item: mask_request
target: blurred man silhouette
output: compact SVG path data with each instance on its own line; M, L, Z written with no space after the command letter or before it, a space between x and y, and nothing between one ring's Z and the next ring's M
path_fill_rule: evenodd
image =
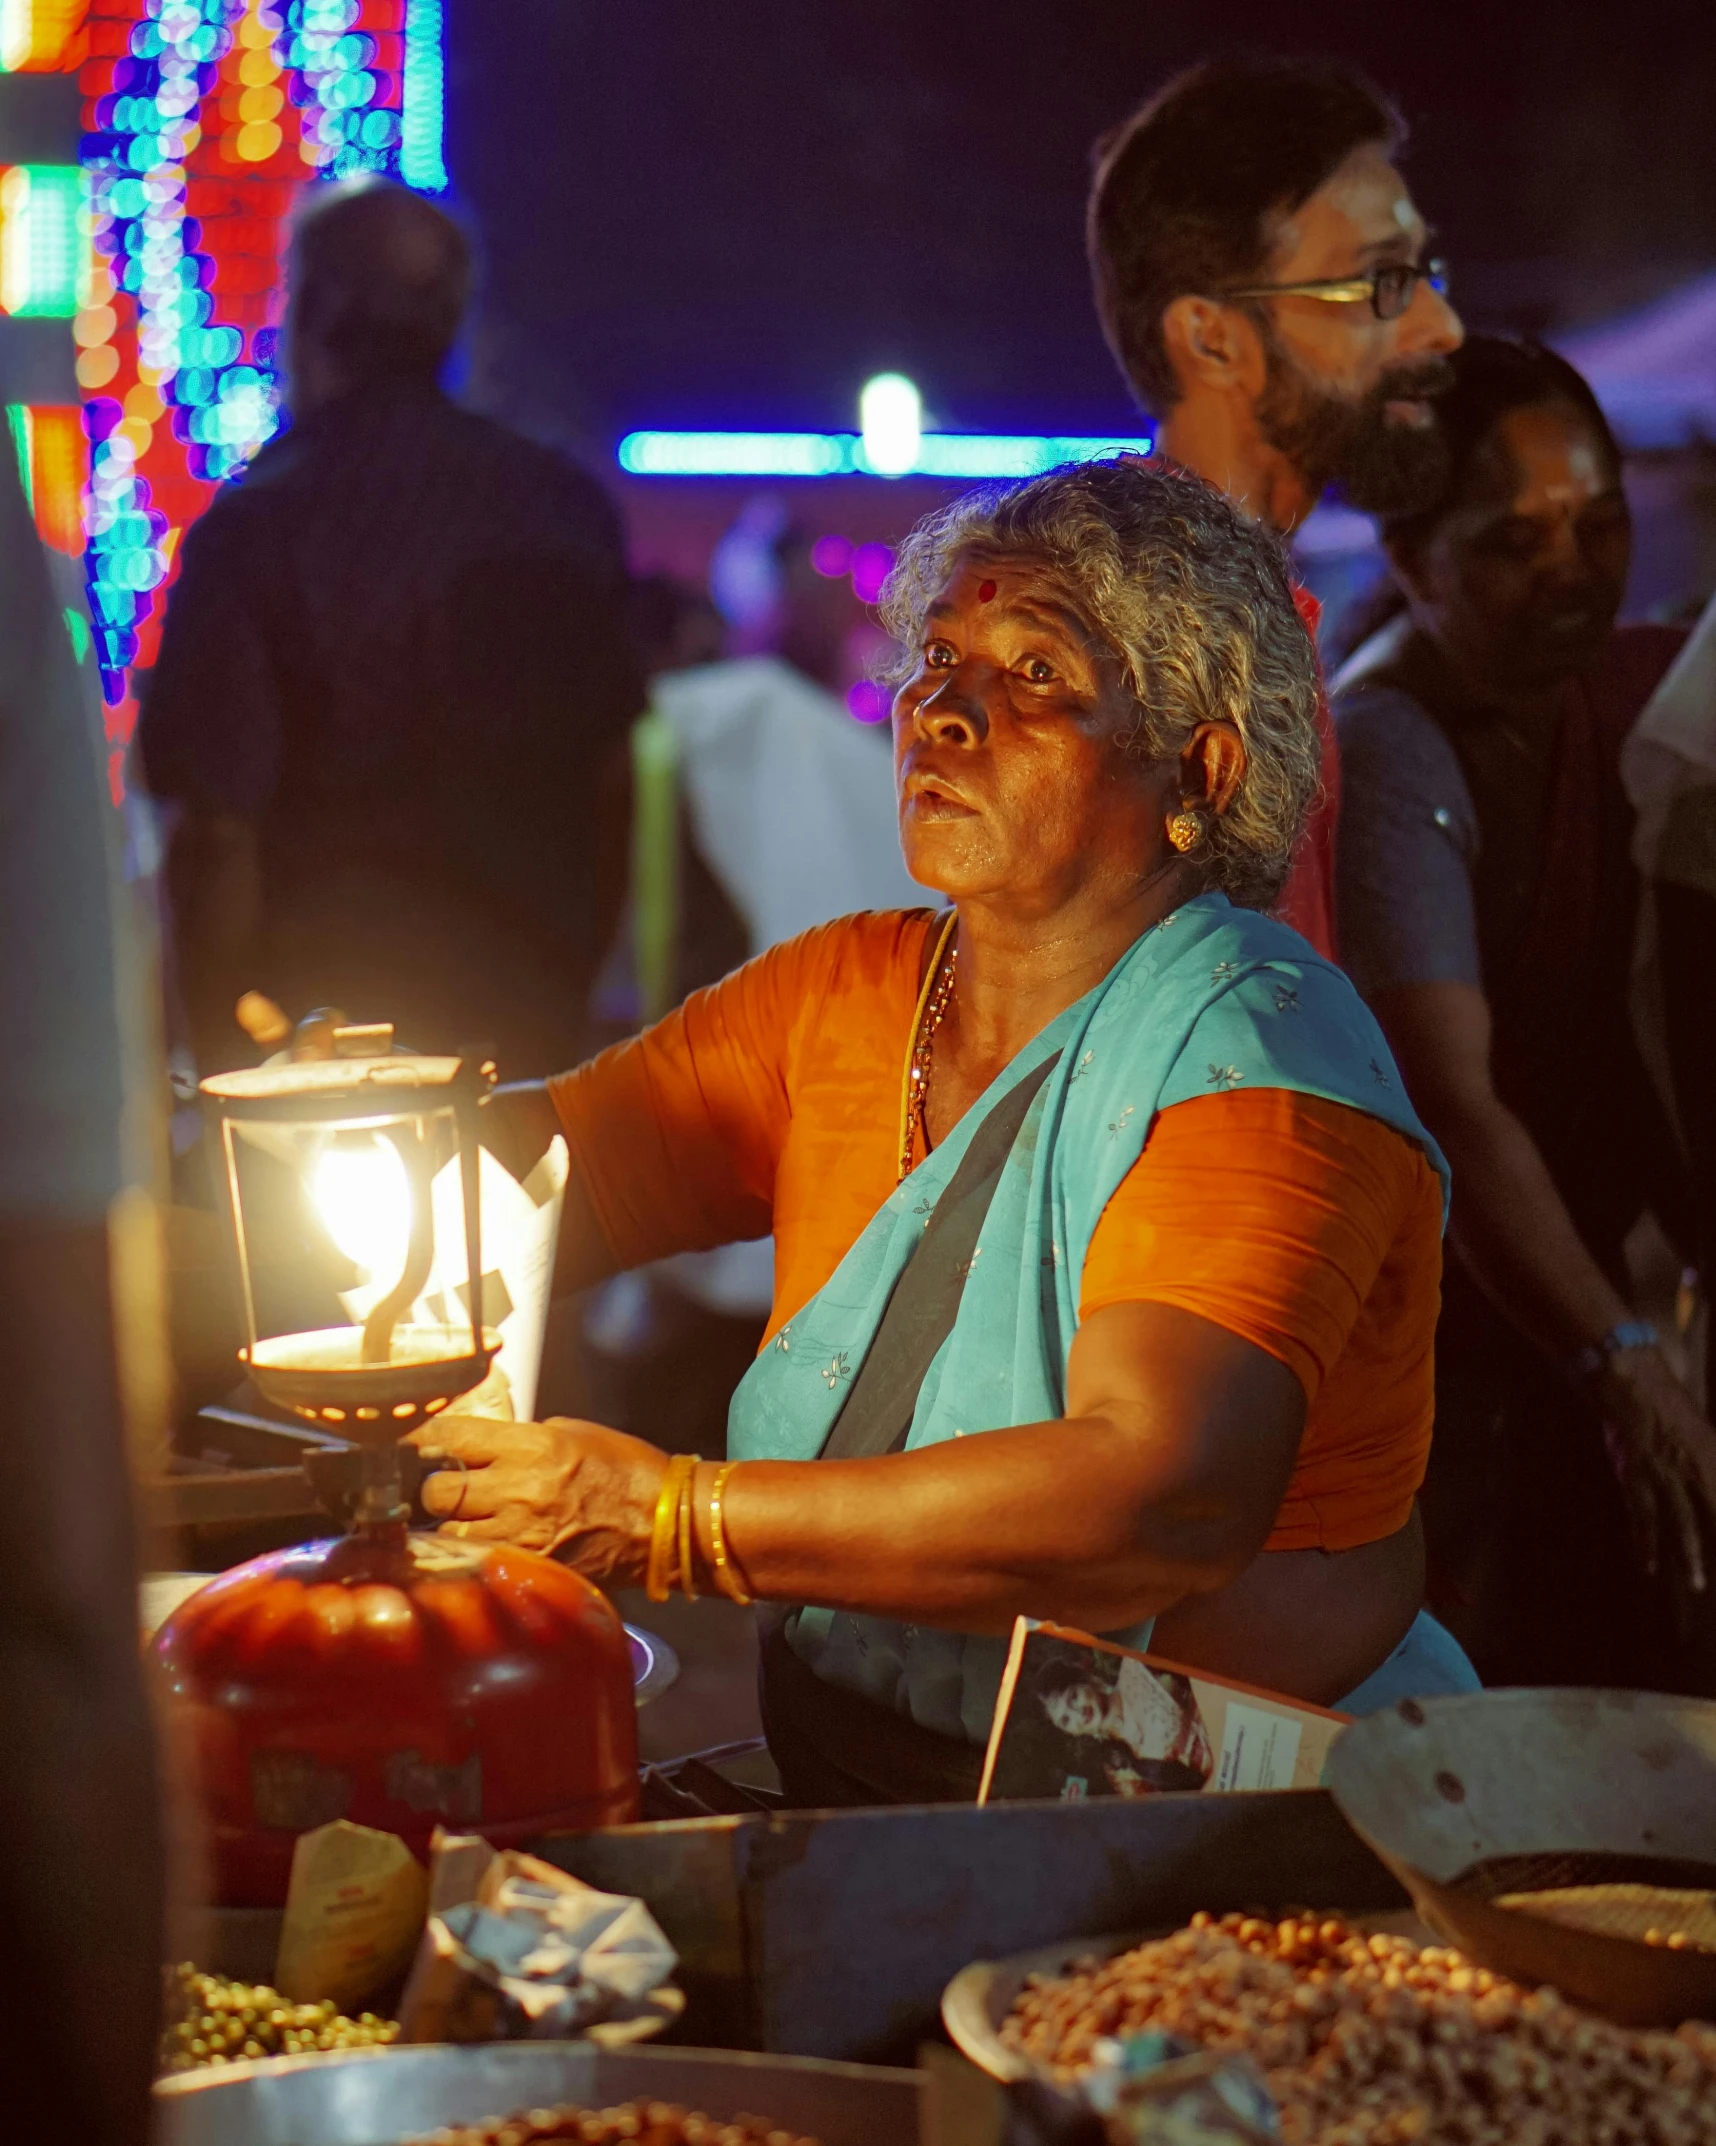
M167 870L178 983L201 1073L255 1056L233 1013L242 993L262 992L294 1020L323 1002L396 1025L403 1040L422 1048L485 1047L511 1076L547 1072L582 1054L585 996L623 900L627 810L625 735L644 698L628 635L618 518L595 482L551 452L450 402L438 383L467 301L472 264L462 231L442 210L399 187L377 183L315 190L291 247L286 338L292 428L267 445L189 534L139 732L148 787L175 808Z

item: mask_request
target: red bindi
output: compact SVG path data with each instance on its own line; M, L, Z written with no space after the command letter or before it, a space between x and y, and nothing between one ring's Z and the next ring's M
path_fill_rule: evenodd
M993 599L997 592L997 583L992 579L986 579L980 585L978 591L978 600L982 603L986 603Z

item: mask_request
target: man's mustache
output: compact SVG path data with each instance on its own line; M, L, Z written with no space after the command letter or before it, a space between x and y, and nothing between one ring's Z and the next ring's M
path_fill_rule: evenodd
M1428 358L1393 370L1383 376L1372 390L1369 399L1375 403L1432 399L1448 392L1455 383L1454 369L1445 358Z

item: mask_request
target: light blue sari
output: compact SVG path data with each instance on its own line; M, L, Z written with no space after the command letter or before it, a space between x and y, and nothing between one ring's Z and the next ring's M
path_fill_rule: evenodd
M1239 1088L1292 1090L1359 1108L1421 1146L1447 1190L1447 1165L1408 1102L1381 1031L1346 976L1285 925L1206 893L1146 931L1101 983L1042 1031L878 1211L825 1286L776 1336L742 1380L730 1408L728 1453L738 1459L811 1459L820 1453L926 1222L990 1107L1030 1070L1061 1054L1029 1109L984 1221L953 1330L923 1378L907 1448L1061 1416L1085 1255L1108 1200L1137 1160L1158 1112L1194 1096ZM975 1744L987 1737L1007 1642L812 1607L789 1612L785 1630L796 1653L819 1677L904 1713L925 1727ZM1149 1624L1113 1636L1132 1646L1147 1642Z

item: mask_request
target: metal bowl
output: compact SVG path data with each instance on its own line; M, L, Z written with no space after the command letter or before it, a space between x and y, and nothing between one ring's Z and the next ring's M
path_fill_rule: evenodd
M452 2124L479 2122L520 2109L570 2103L601 2107L637 2098L660 2099L727 2122L746 2111L828 2146L918 2146L921 2135L920 2073L816 2060L692 2049L606 2053L577 2042L525 2042L466 2047L438 2045L265 2060L171 2078L156 2085L156 2146L389 2146Z
M1077 1938L1015 1954L999 1961L977 1960L965 1968L946 1986L941 2003L941 2019L951 2041L972 2064L1003 2083L1030 2078L1037 2068L1003 2038L1004 2025L1015 2003L1032 1977L1059 1979L1099 1965L1146 1941L1168 1935L1177 1925L1158 1925L1121 1934ZM1354 1914L1346 1918L1358 1931L1406 1936L1419 1943L1432 1942L1433 1934L1409 1911Z
M1638 1885L1716 1889L1716 1703L1626 1691L1521 1689L1402 1701L1343 1730L1330 1755L1328 1786L1350 1824L1407 1888L1424 1919L1475 1962L1529 1986L1545 1984L1626 2024L1673 2026L1690 2017L1716 2018L1716 1950L1672 1950L1627 1933L1623 1915L1604 1916L1605 1928L1577 1927L1499 1898L1567 1887Z

